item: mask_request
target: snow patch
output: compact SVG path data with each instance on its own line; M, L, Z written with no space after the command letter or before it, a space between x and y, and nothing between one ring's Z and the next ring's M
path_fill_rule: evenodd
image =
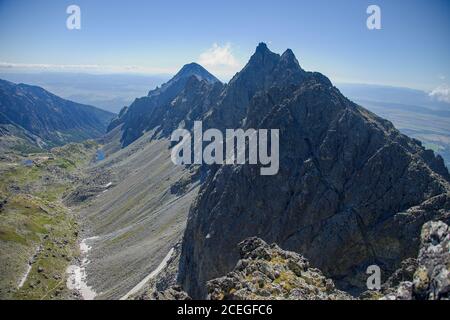
M87 285L87 276L86 267L90 262L87 257L88 252L93 248L87 243L96 239L99 237L90 237L82 240L79 246L80 250L82 256L84 256L80 265L69 265L65 272L69 274L66 285L68 289L78 291L81 295L84 300L92 300L98 295L92 288Z
M25 273L21 279L19 283L18 288L24 287L23 286L24 284L27 279L28 276L32 268L32 265L30 264L28 264L27 269Z

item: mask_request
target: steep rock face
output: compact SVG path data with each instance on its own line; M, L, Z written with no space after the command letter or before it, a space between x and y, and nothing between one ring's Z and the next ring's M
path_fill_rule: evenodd
M248 64L225 88L221 100L206 119L210 125L251 128L280 129L280 172L274 176L259 176L259 167L244 165L219 167L209 175L191 209L184 237L180 266L179 281L192 298L206 297L206 281L230 272L239 258L237 244L246 238L254 236L279 244L283 249L300 252L327 275L335 280L339 287L356 293L364 288L366 277L365 271L368 265L377 264L388 274L393 272L403 259L417 255L421 224L434 218L448 219L450 204L449 174L440 158L425 150L418 142L399 133L391 124L348 100L322 74L303 71L290 50L281 56L273 54L264 45L260 45ZM236 105L228 109L217 106ZM227 110L232 110L233 116L228 115Z
M279 299L290 300L342 300L353 299L350 295L336 289L332 280L324 277L320 270L310 267L308 260L296 253L282 250L276 244L268 245L263 240L256 238L249 238L239 244L240 256L241 258L232 272L223 277L211 280L207 283L208 297L213 300L275 300Z
M39 87L22 84L15 84L4 80L0 80L0 125L14 125L29 132L29 134L38 137L51 146L64 144L70 142L78 142L86 139L99 137L105 133L107 126L114 114L94 107L80 104L60 98Z
M192 63L185 66L169 81L160 87L149 92L148 96L136 99L131 106L122 110L118 118L113 121L108 129L111 130L122 124L122 146L127 146L140 137L147 131L156 129L155 133L165 137L169 136L172 131L177 128L183 120L195 119L205 112L205 105L218 99L218 96L223 86L220 81L198 64Z

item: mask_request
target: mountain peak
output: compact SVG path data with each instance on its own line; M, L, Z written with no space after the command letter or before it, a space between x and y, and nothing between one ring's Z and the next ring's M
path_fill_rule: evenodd
M271 51L268 48L266 43L262 42L260 42L257 47L256 50L256 52L260 52Z
M205 68L198 64L194 62L186 64L180 69L174 77L164 84L159 88L154 89L149 92L148 96L152 96L159 95L165 92L169 92L168 97L172 98L182 90L189 79L194 76L200 81L205 81L211 84L215 83L220 82L215 76L208 72Z
M299 68L301 69L300 65L295 55L291 49L287 49L281 56L281 62L283 62L286 66L291 67Z
M271 51L270 50L264 42L260 42L262 43L259 43L254 53L247 64L246 68L249 68L249 66L253 66L253 67L258 69L262 66L264 65L273 67L274 65L278 63L280 58L279 54L277 54Z
M193 62L186 64L180 69L178 73L196 72L208 72L202 66L197 63Z
M279 55L271 51L268 47L266 43L262 42L260 42L256 48L255 52L253 56L275 56L279 57Z
M220 82L219 81L219 80L205 69L205 68L198 64L199 63L191 62L193 63L186 64L182 67L178 73L176 74L172 80L176 80L182 78L190 78L191 76L195 76L200 80L204 80L210 83Z
M282 55L281 57L283 58L290 59L294 58L294 59L296 58L295 55L292 50L288 48Z

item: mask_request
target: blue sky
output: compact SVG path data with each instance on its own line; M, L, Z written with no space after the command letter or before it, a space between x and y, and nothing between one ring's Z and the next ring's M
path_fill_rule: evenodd
M448 88L450 67L450 0L423 0L367 1L363 0L267 1L263 0L191 1L130 0L126 1L88 0L0 0L0 70L55 70L93 72L173 73L184 64L192 61L201 62L211 71L226 81L245 64L259 42L265 41L272 51L280 53L291 47L304 69L323 72L334 81L343 82L368 83L410 87L430 91L437 87ZM381 7L382 30L368 30L366 26L366 8L372 3ZM71 3L81 7L81 30L67 30L66 25L66 9Z

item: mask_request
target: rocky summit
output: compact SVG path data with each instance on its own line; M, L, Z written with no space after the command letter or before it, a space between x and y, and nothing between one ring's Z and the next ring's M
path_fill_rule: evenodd
M208 297L213 300L276 300L280 299L287 300L346 300L353 298L349 295L336 289L332 280L325 277L320 270L311 267L308 260L296 253L282 250L275 244L269 245L259 238L249 238L239 244L241 258L232 272L223 277L211 280L207 283Z
M230 272L240 258L238 244L247 238L256 236L269 243L276 243L283 249L300 253L328 277L334 280L338 288L356 295L366 289L366 270L369 265L378 265L386 278L399 268L403 260L416 256L419 249L421 227L427 221L440 219L448 223L450 208L450 176L441 157L424 148L421 143L402 134L390 123L349 100L321 73L303 71L291 49L280 55L270 51L265 44L260 44L246 66L228 84L218 88L219 93L197 96L195 106L208 106L207 113L201 116L205 127L254 129L267 128L280 130L280 170L276 176L260 176L258 166L241 165L213 167L204 179L197 197L191 207L182 247L178 279L184 290L194 298L205 298L207 294L207 282Z

